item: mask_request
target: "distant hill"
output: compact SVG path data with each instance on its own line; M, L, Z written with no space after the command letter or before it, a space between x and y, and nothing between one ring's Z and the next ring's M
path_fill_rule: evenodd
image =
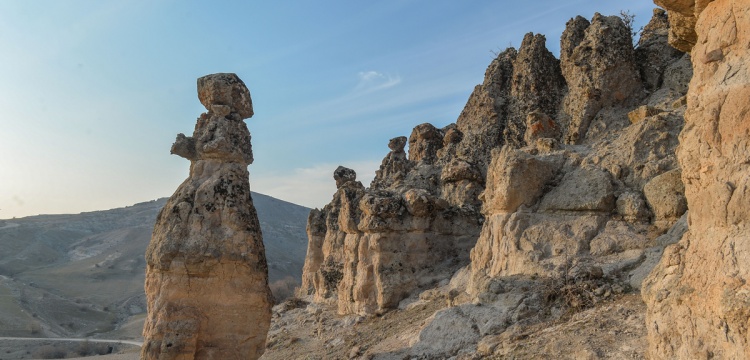
M121 208L70 215L44 215L8 220L0 220L0 336L93 336L104 333L127 337L139 337L143 314L146 309L143 287L145 268L144 254L149 241L157 213L167 203L165 198ZM260 220L269 266L269 280L277 292L288 292L290 287L299 283L307 245L305 226L310 209L253 192L253 199Z

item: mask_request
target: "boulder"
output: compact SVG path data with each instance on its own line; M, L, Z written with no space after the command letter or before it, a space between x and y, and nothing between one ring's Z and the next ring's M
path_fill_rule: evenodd
M242 119L246 119L252 117L254 113L250 93L244 83L236 74L230 73L219 73L202 77L197 79L198 91L198 97L200 101L205 107L210 112L217 110L223 113L219 116L225 116L230 113L236 113ZM228 106L228 108L223 108L220 106Z
M580 168L568 173L563 177L562 182L543 197L540 204L539 210L544 212L555 211L585 211L610 212L614 209L615 201L611 176L607 172L596 169L592 169Z
M644 193L647 201L657 220L677 220L687 209L687 201L684 194L685 188L682 182L680 169L675 169L654 177L644 187Z

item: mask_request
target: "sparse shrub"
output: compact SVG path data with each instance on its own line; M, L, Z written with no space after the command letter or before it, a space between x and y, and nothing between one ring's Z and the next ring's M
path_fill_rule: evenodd
M309 303L303 300L296 297L291 297L282 303L282 312L283 312L299 308L303 308L307 306Z
M33 321L28 325L29 331L32 335L36 335L40 333L41 333L42 328L41 325L38 321Z
M35 358L42 359L63 359L67 357L67 352L62 349L52 345L45 345L36 350L33 355Z
M293 296L295 292L295 288L300 285L295 278L291 276L288 276L284 278L276 281L269 285L272 293L275 300L275 304L281 303L285 300Z
M643 26L638 29L634 29L635 21L635 14L631 14L629 10L620 11L620 17L630 32L633 43L636 44L640 34L643 30Z
M108 344L102 343L98 343L90 342L88 339L80 343L75 351L79 356L84 356L105 355L111 353L111 348Z

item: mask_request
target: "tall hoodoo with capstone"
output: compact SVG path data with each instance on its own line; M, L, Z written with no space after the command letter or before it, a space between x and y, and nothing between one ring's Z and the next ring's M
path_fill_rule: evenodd
M248 166L253 160L249 131L243 120L253 116L252 102L247 87L235 74L221 73L198 78L198 97L208 111L199 117L192 138L179 134L170 151L191 161L189 177L181 184L158 215L152 238L146 253L147 266L145 287L148 304L148 315L143 329L144 341L140 359L257 359L264 353L266 336L270 324L272 300L267 278L267 265L260 226L250 193Z

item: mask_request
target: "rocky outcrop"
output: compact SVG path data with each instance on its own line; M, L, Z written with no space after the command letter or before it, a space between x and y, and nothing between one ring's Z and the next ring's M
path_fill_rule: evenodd
M391 141L391 152L386 157L371 187L367 189L352 176L346 181L337 181L338 189L332 201L321 210L313 210L308 221L309 246L303 276L301 295L311 295L313 300L319 302L336 302L339 313L370 314L397 307L400 301L414 291L434 283L440 279L449 277L454 271L468 262L468 253L476 238L480 220L475 211L452 206L435 195L437 188L425 186L431 182L421 177L430 173L432 181L437 181L438 175L426 161L435 161L429 146L418 147L424 156L416 163L404 159L402 139L397 138ZM335 173L354 174L353 170L339 167ZM437 138L430 135L427 140ZM438 130L428 128L432 133ZM413 166L416 170L408 172Z
M243 120L253 115L250 94L242 81L234 74L213 74L198 79L198 97L208 111L199 117L192 138L179 134L171 152L191 160L189 177L181 184L158 215L152 238L146 253L147 266L145 287L148 303L148 315L143 329L144 341L141 359L256 359L262 355L270 322L272 301L267 278L268 271L260 226L250 193L247 167L253 160L249 131Z
M468 264L470 248L474 246L482 224L480 195L483 191L492 151L506 144L517 147L541 137L559 137L560 130L553 118L558 111L565 87L558 60L546 49L544 36L527 34L519 50L510 49L500 54L487 69L484 83L476 87L456 123L439 129L427 123L416 126L408 138L409 154L405 154L406 136L390 139L389 150L368 189L355 181L344 183L335 175L338 188L332 202L322 209L312 212L308 226L310 240L301 293L312 297L316 301L337 301L340 313L372 313L395 307L403 299L425 287L447 278L459 268Z
M654 9L653 16L650 22L643 28L642 35L639 39L638 46L635 50L636 63L640 73L645 89L650 92L658 90L662 85L666 68L676 60L683 56L683 52L668 45L667 36L669 33L669 18L663 9Z
M569 21L561 38L561 68L569 89L564 101L561 118L565 131L563 139L565 143L576 144L583 142L587 138L593 138L605 132L610 132L626 126L620 119L617 108L634 104L643 98L643 87L636 63L630 30L618 16L603 16L597 13L590 23L581 17Z
M468 265L468 249L473 247L462 289L477 299L487 299L500 278L509 276L574 277L599 276L628 282L635 269L642 280L647 254L658 253L666 244L656 243L656 237L670 228L681 216L685 207L667 209L671 197L644 195L644 186L657 176L678 168L674 153L685 107L681 101L691 72L684 70L685 58L668 47L665 14L658 11L644 33L644 50L634 51L630 31L620 18L596 14L591 22L580 17L570 21L561 41L561 60L557 60L545 47L544 35L526 34L520 49L506 49L488 66L483 83L475 88L456 123L439 129L427 123L416 126L409 138L409 155L404 152L406 137L392 138L389 152L368 189L355 181L340 183L332 202L321 210L312 211L308 227L310 241L301 294L320 302L337 302L339 313L375 313L397 306L401 300L443 280L461 266ZM651 66L638 61L650 61L659 54L659 63ZM663 194L680 190L661 186Z
M750 243L748 239L750 220L750 124L748 99L750 95L750 76L747 65L750 60L750 4L743 1L679 1L665 0L656 2L669 10L672 29L669 42L691 51L694 75L687 96L686 126L680 137L678 154L689 212L688 231L677 244L667 248L659 264L646 280L643 295L648 306L647 321L649 336L649 356L655 359L688 358L714 358L731 359L750 358L750 344L748 340L748 318L750 314L750 289L747 284L750 274Z
M482 199L485 222L476 246L472 251L468 294L483 299L498 280L509 276L525 275L567 279L601 277L628 282L634 268L642 280L644 258L667 244L656 244L656 236L670 228L687 209L679 201L682 191L672 175L679 172L674 152L678 144L677 135L681 129L684 106L673 107L673 103L683 95L674 89L674 84L688 79L668 74L666 70L683 59L681 54L665 57L659 66L648 67L637 60L649 61L649 56L635 57L629 33L620 18L595 15L591 23L580 17L569 21L561 41L561 67L567 81L568 91L557 120L562 126L561 141L552 133L546 137L538 137L527 146L515 149L508 147L493 152ZM667 24L663 12L657 11L644 33L649 52L667 51ZM628 113L637 113L638 121L630 121ZM644 91L643 82L651 83L649 91ZM648 110L638 114L640 107Z

